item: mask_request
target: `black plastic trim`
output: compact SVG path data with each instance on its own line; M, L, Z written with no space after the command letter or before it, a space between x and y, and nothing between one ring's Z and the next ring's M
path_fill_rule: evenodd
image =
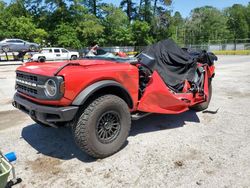
M41 122L51 124L49 123L60 122L65 122L70 121L73 119L77 112L79 108L78 106L57 107L54 107L37 104L33 102L32 102L16 93L14 96L13 106L20 110L24 112L33 118L34 118Z
M72 103L72 105L77 105L75 106L83 105L86 100L93 94L99 90L104 88L106 87L113 86L117 87L123 91L126 95L127 102L129 107L132 108L133 108L133 101L128 91L119 83L115 81L111 80L104 80L95 83L87 87L79 93L77 97L76 97Z

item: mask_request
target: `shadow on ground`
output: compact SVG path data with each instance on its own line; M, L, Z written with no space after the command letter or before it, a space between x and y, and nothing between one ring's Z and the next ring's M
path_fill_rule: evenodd
M32 124L22 129L22 135L23 139L31 145L38 153L42 153L44 155L65 160L76 158L84 162L92 162L96 160L90 157L79 149L74 142L70 127L63 127L58 129L42 127L36 124ZM184 126L186 121L193 122L200 122L198 117L194 111L190 111L177 115L151 115L137 121L133 121L131 129L130 136L135 136L140 134L168 129L178 128ZM124 147L129 143L127 141Z
M48 127L43 127L37 124L33 124L27 126L23 128L22 133L22 138L35 149L38 153L42 153L44 155L64 160L70 160L68 159L76 158L84 162L92 162L96 160L92 158L83 152L78 148L74 142L74 141L71 130L69 127L62 127L57 129Z

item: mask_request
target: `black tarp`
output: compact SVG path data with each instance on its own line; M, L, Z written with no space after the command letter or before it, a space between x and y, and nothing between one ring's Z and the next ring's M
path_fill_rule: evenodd
M193 57L186 51L178 47L176 43L172 40L171 39L167 39L154 44L147 47L141 52L148 55L152 57L156 60L155 70L157 70L157 71L163 80L166 84L173 87L174 88L179 88L181 84L182 85L184 80L187 80L192 82L194 80L195 72L197 68L197 64Z

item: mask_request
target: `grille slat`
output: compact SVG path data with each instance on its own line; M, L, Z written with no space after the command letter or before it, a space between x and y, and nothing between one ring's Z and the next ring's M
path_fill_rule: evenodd
M38 93L38 92L37 88L33 86L32 85L28 85L27 83L31 84L35 84L36 87L37 82L38 82L38 78L37 76L24 73L17 72L16 75L17 82L16 83L16 89L20 92L31 96L36 97L36 96ZM19 82L21 81L22 83Z
M33 81L37 82L37 76L30 75L26 75L22 73L17 73L16 76L18 78L26 80Z
M27 87L19 84L17 84L17 89L19 89L23 92L33 94L37 94L37 90L32 88Z

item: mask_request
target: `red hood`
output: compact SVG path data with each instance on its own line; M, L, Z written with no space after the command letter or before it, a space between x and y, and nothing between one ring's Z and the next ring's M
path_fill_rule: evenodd
M114 61L96 60L77 60L73 61L57 62L47 62L45 63L29 62L17 68L19 69L16 70L21 71L34 74L48 76L52 76L59 70L64 66L69 63L70 63L82 66L89 66L107 64L112 64L116 63Z

